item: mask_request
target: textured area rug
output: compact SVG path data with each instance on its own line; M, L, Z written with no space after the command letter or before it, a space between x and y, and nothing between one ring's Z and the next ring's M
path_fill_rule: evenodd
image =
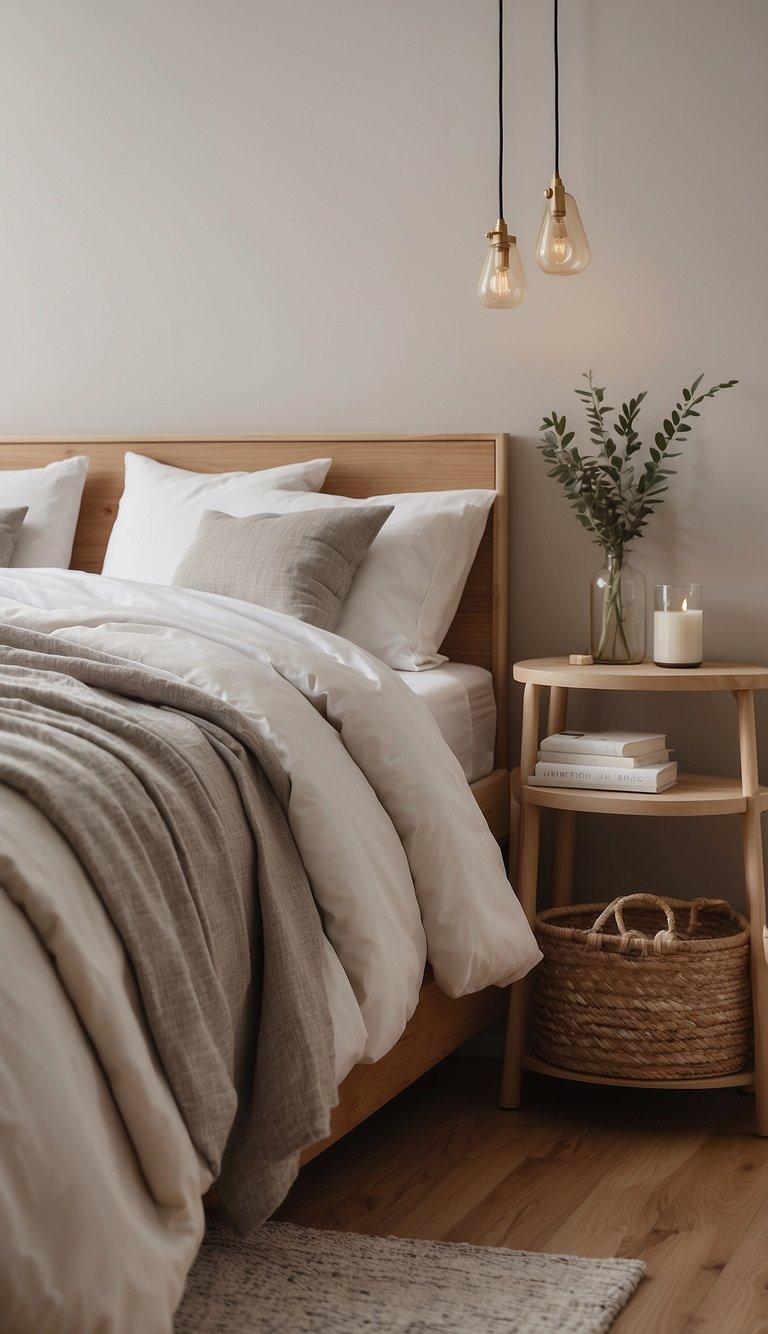
M646 1272L641 1261L608 1259L591 1260L494 1248L307 1229L287 1224L267 1223L250 1238L241 1238L223 1222L209 1215L206 1238L188 1279L187 1290L176 1317L175 1334L430 1334L582 1334L601 1334L608 1329Z

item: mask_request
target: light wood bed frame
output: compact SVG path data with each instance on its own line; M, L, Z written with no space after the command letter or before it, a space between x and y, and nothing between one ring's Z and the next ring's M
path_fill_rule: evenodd
M99 572L123 485L123 455L128 449L164 463L201 472L260 469L326 455L334 459L324 490L355 498L407 491L480 488L496 489L497 499L463 596L442 648L453 660L480 665L492 672L498 713L494 771L471 788L496 838L502 843L509 837L510 805L507 725L508 533L508 438L502 434L433 436L201 436L149 438L50 438L0 439L0 469L37 467L81 453L91 458L74 546L72 568ZM396 1047L375 1065L357 1066L342 1084L329 1138L304 1153L305 1162L371 1114L445 1056L504 1013L505 996L497 987L453 1001L439 991L428 969L417 1009Z

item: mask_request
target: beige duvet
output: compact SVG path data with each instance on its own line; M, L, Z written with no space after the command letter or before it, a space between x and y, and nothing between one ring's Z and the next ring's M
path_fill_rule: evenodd
M0 894L0 1025L6 1057L0 1065L0 1209L3 1221L0 1257L0 1321L4 1334L167 1334L204 1227L201 1197L210 1179L193 1147L168 1086L156 1064L122 946L69 848L25 798L2 788L0 802L3 855L24 866L28 888L22 910ZM81 1015L78 1019L56 972L64 976Z
M422 704L387 669L342 640L277 614L212 596L124 583L71 572L16 572L0 576L0 621L47 632L162 669L233 704L259 727L291 777L290 821L325 927L322 977L332 1010L337 1081L359 1060L376 1060L395 1043L415 1005L427 953L439 984L452 996L523 977L540 955L506 875L498 848L479 814L461 771ZM200 1196L209 1183L153 1052L120 943L69 849L24 798L0 787L0 862L15 859L26 871L24 914L37 914L35 931L13 904L0 907L0 1030L6 1060L0 1072L0 1328L3 1334L171 1334L173 1313L204 1227Z
M167 1333L201 1234L200 1194L208 1183L192 1145L205 1157L231 1221L245 1231L259 1225L282 1200L298 1168L298 1151L325 1135L335 1090L330 1018L320 975L320 924L299 856L284 816L289 782L272 752L244 716L203 692L128 662L0 624L0 939L2 946L0 1036L0 1327L9 1334Z

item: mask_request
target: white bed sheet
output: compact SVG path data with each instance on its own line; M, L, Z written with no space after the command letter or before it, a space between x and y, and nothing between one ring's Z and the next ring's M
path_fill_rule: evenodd
M401 671L397 674L410 690L421 697L435 720L446 743L460 763L468 782L472 783L489 774L494 767L494 759L497 713L491 672L476 665L449 662L427 671L415 672Z

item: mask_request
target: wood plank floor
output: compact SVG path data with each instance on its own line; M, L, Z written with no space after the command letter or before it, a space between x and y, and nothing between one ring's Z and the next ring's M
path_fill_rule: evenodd
M753 1098L735 1091L689 1092L638 1091L572 1084L528 1075L522 1109L511 1113L496 1107L498 1068L494 1061L451 1058L306 1167L276 1217L309 1226L496 1245L579 1255L641 1257L650 1273L614 1327L615 1334L768 1334L768 1141L752 1134Z

